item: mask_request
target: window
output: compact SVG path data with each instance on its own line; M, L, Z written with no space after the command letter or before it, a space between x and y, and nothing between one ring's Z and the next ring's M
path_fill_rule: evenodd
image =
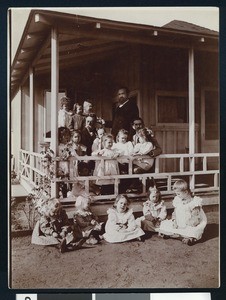
M46 90L44 93L44 139L45 141L49 141L51 137L51 91ZM63 90L59 92L58 97L58 111L60 108L60 101L61 97L65 96L66 95L66 91Z
M157 95L157 123L188 123L188 101L187 97L179 94L167 93L161 93Z

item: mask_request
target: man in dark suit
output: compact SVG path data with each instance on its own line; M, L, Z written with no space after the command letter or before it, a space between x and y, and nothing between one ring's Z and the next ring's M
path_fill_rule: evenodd
M125 87L120 87L118 91L117 98L118 96L118 105L114 111L113 114L112 130L112 134L116 137L118 132L120 129L124 129L128 131L130 130L132 121L133 120L137 117L139 117L139 111L136 103L128 98L129 90Z

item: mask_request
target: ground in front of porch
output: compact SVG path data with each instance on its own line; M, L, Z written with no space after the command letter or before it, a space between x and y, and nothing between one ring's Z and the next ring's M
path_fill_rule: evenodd
M192 246L183 245L179 240L171 239L165 240L155 235L144 242L134 241L118 244L109 244L103 241L101 245L89 246L85 246L79 250L62 254L54 247L47 247L31 245L31 236L12 238L11 273L11 287L16 289L61 288L176 288L215 288L219 286L219 212L215 210L207 212L208 224L204 233L203 238L200 242Z

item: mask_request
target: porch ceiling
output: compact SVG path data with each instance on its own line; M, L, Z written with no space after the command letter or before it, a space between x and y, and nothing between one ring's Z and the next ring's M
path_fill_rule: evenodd
M43 10L32 10L26 25L18 48L14 59L11 66L11 99L13 98L18 89L24 82L28 76L30 67L34 67L36 74L50 71L51 63L51 29L54 25L58 28L59 36L59 65L60 69L70 66L78 65L90 62L96 60L100 60L115 54L124 49L131 43L148 45L172 47L187 48L194 47L194 49L208 51L218 51L218 34L197 33L160 27L133 24L93 18L75 15ZM205 40L201 43L201 38Z

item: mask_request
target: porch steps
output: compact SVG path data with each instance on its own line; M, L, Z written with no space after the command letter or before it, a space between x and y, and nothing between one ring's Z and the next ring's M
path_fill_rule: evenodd
M92 203L92 211L101 218L106 218L107 216L106 212L110 208L111 208L114 202L113 200L108 200L102 201L104 200L100 201L96 201L95 203ZM203 200L203 206L207 208L209 206L214 206L219 205L219 195L216 193L210 193L210 191L207 195L207 193L197 194L197 196L200 196ZM132 200L132 202L131 206L133 210L136 215L140 215L142 213L143 203L146 198L137 197ZM67 198L63 198L62 201L64 207L70 219L71 218L72 218L75 210L74 203L76 202L71 200L67 201ZM172 210L173 208L172 204L173 196L174 195L166 195L161 197L164 200L167 210Z
M92 209L94 213L101 217L107 217L106 211L107 213L108 208L112 207L114 199L105 199L98 200L94 202L96 203L92 203ZM215 192L201 192L195 194L203 199L203 206L210 206L219 205L219 194ZM11 185L11 199L15 198L16 202L20 202L25 201L28 194L26 190L22 185L18 184ZM132 199L132 207L135 214L139 214L142 212L143 202L147 199L146 195L142 194L128 194ZM75 208L74 206L75 202L75 197L69 197L61 199L61 203L68 214L69 218L72 218ZM168 210L172 209L173 194L162 195L162 199L163 199ZM198 184L197 187L206 187L206 184ZM160 190L162 190L160 185L158 181L157 185ZM162 188L165 188L164 184Z

